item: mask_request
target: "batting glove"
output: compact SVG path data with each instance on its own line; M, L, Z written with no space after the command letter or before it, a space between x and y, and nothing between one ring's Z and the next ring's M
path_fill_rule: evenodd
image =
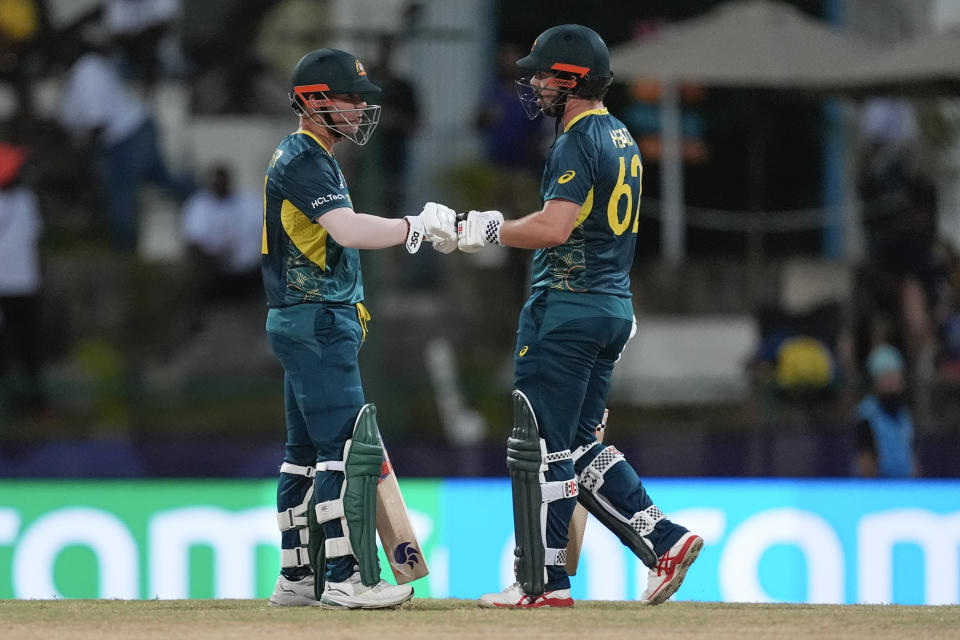
M490 245L501 245L500 231L504 219L502 214L498 211L471 211L457 224L458 247L461 251L471 253Z
M456 247L457 238L456 221L456 213L450 208L438 203L427 202L419 215L405 217L409 225L407 238L405 246L409 253L414 254L419 250L424 239L430 240L436 250L446 253L452 252Z

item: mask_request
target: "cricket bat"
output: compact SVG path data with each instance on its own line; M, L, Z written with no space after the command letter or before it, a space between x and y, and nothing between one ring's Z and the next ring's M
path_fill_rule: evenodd
M576 575L588 513L586 509L578 502L570 521L568 532L568 542L566 550L566 559L565 566L568 576ZM609 411L605 408L601 422L596 428L595 434L598 441L602 443Z
M381 543L397 584L402 585L425 576L429 573L423 552L414 532L402 494L385 446L383 446L383 460L377 488L377 506L376 527Z

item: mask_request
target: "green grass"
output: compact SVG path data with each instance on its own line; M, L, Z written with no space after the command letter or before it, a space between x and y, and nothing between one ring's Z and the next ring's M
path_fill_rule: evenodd
M0 601L0 638L7 640L46 638L89 640L195 638L199 639L244 638L315 638L404 640L422 638L558 640L569 638L801 638L811 640L838 638L900 639L904 637L930 639L957 638L960 633L960 606L844 606L670 602L658 607L645 607L633 602L579 601L574 609L506 610L479 609L472 600L416 599L398 609L377 611L329 611L316 608L269 608L264 600L212 600L124 601L120 600Z

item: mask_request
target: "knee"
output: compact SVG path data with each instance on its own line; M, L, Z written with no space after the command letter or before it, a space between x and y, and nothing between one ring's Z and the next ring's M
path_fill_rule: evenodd
M291 445L289 444L285 446L286 454L284 460L293 464L303 466L314 466L317 460L316 453L313 447L309 445Z

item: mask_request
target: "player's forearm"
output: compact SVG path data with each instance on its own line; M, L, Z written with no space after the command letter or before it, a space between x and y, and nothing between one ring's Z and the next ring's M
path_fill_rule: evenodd
M345 247L360 249L379 249L403 244L407 236L407 222L402 219L386 218L369 214L352 212L348 214L338 214L327 221L328 214L320 219L330 234L338 244Z
M560 223L553 217L546 215L542 210L516 220L504 221L500 231L500 240L503 245L523 249L538 249L562 245L569 237L571 229Z

